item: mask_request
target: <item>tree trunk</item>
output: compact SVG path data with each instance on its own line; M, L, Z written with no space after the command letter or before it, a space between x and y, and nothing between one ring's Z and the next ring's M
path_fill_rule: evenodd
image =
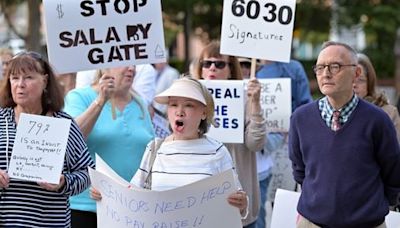
M41 51L41 35L40 31L41 23L41 19L40 21L41 16L40 9L41 1L33 0L29 0L28 3L28 32L26 36L26 49L30 51L42 52Z
M184 47L185 50L184 63L185 68L183 69L189 69L190 59L190 38L192 22L192 11L191 7L192 5L190 0L185 0L185 7L184 26L184 38L185 42Z

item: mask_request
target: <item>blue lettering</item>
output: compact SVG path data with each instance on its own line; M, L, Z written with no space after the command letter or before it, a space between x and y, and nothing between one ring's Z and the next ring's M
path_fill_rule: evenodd
M203 193L200 203L203 203L216 197L216 196L224 194L227 190L231 188L232 186L230 182L224 182L222 185L214 188L212 188L208 191Z
M179 200L175 202L167 202L163 201L161 202L157 202L155 206L154 211L155 214L159 213L161 214L177 210L187 208L189 208L195 205L196 201L196 198L191 196L190 196L183 200Z

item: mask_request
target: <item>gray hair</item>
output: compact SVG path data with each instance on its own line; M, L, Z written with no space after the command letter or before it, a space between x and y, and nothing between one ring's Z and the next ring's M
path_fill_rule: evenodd
M334 41L327 41L322 44L321 51L330 46L340 46L345 48L349 53L351 57L354 61L355 62L357 62L357 53L354 48L353 48L349 45L345 43Z

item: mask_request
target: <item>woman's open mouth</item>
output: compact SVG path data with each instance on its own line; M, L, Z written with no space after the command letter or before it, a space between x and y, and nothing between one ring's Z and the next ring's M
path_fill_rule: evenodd
M184 128L184 122L181 120L176 120L175 123L175 130L178 132L182 132Z

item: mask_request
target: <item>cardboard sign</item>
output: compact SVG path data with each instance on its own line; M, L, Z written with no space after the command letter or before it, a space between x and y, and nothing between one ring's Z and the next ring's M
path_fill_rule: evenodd
M154 114L154 115L152 119L154 130L156 137L161 138L165 138L171 134L171 132L169 128L169 124L168 119L161 114L162 113L155 109Z
M234 182L232 170L226 171L218 175L210 177L194 183L168 191L145 191L133 188L129 188L120 184L108 175L91 169L89 171L92 185L103 194L101 201L97 202L97 223L99 228L104 227L135 227L152 228L175 227L193 227L206 228L210 227L233 228L238 228L242 227L240 215L238 209L228 204L226 200L229 194L233 193L236 189ZM226 220L221 220L221 218L230 218Z
M47 41L49 60L59 73L65 73L86 70L138 64L164 62L166 58L163 29L161 5L161 0L118 0L102 1L80 0L44 0Z
M221 48L220 53L228 55L239 56L285 62L290 62L290 57L295 12L296 0L251 0L247 1L239 0L224 0L222 25L221 34Z
M208 89L214 98L215 107L214 120L217 126L215 127L212 125L207 135L224 143L244 143L244 105L244 85L242 80L200 80Z
M8 173L10 177L23 180L45 182L58 185L63 166L67 143L71 122L71 120L44 116L21 113L17 128L17 132L14 144Z
M301 193L279 189L278 188L275 199L274 207L271 220L271 228L291 228L296 227L296 221L298 213L296 209L300 195ZM396 212L390 211L388 215L386 216L385 221L387 228L392 228L390 227L396 228L400 227L400 213Z
M292 103L291 98L291 78L274 78L272 79L258 79L261 85L261 90L260 101L267 127L267 132L288 132L289 130L291 111L291 107Z

